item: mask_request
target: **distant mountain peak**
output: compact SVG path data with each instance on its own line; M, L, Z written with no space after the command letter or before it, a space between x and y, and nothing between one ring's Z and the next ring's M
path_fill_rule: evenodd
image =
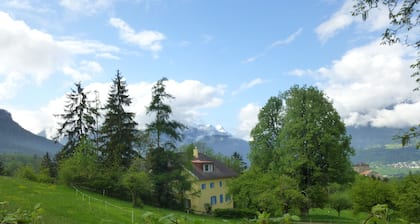
M32 154L42 155L46 152L50 152L51 154L55 154L60 150L62 146L51 141L43 137L38 136L23 128L17 123L12 119L12 115L7 111L3 109L0 109L0 153L13 153Z
M12 120L12 118L11 113L6 110L2 109L0 109L0 120Z

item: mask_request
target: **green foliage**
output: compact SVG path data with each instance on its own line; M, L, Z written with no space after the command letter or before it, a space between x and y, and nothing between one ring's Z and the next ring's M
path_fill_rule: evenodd
M329 184L334 183L345 184L353 181L354 175L349 157L354 153L350 145L350 138L346 133L346 128L339 115L331 103L326 97L323 92L314 87L303 87L295 86L280 96L286 105L283 113L282 126L277 137L275 154L271 159L265 162L274 164L275 170L296 180L299 185L299 189L306 198L301 205L301 211L303 214L307 213L310 207L321 207L325 205L327 196L326 188Z
M396 205L399 210L404 217L406 219L411 222L420 222L420 202L419 204L420 196L420 174L411 174L407 176L399 183L397 188L398 190Z
M356 180L352 187L351 192L351 197L353 204L353 208L355 212L362 212L360 211L369 212L372 207L378 204L384 204L393 205L393 201L395 201L396 194L395 191L395 187L392 183L386 182L368 177L361 176L356 178Z
M330 207L336 210L338 214L339 217L340 215L342 210L349 209L353 208L352 207L352 202L349 195L345 192L337 192L329 196L329 201L328 199L329 207Z
M18 169L16 176L19 178L25 179L33 181L38 181L38 178L35 172L33 167L31 166L23 166Z
M61 161L59 168L59 179L64 183L70 186L73 185L88 187L92 187L98 177L97 174L101 172L101 168L97 161L97 157L95 153L95 149L92 141L85 138L84 137L76 148L72 156L66 159Z
M133 149L133 146L136 141L136 130L135 128L137 124L134 120L136 114L125 111L130 105L132 101L128 94L128 90L126 84L120 72L117 69L117 72L108 95L107 103L104 108L106 111L104 118L105 119L100 131L101 136L100 137L102 145L101 150L102 161L109 166L122 167L127 168L130 166L131 160L139 154Z
M131 196L132 202L133 207L138 206L141 201L141 197L145 197L143 196L148 195L152 192L152 181L148 173L147 173L143 170L142 170L140 161L136 161L138 162L132 164L129 170L123 175L122 180L122 184L129 192Z
M39 173L45 174L52 179L56 177L57 175L57 167L55 162L51 160L51 159L48 152L43 156L41 163L41 172Z
M270 98L265 105L260 111L258 115L258 121L257 125L253 128L250 135L252 140L249 142L250 146L250 152L249 156L252 166L256 167L264 171L269 169L273 164L273 159L275 155L274 151L275 149L277 139L281 128L282 128L283 124L284 109L281 97L270 97Z
M164 82L168 80L166 78L162 78L153 86L152 93L152 100L150 104L147 108L147 114L154 114L154 119L151 123L147 124L147 131L156 144L151 147L147 155L148 165L149 170L151 170L154 189L153 193L157 203L162 207L171 208L182 208L184 200L184 192L190 188L190 184L187 179L183 174L183 157L178 153L171 151L174 147L173 141L181 140L182 136L178 132L186 127L184 125L176 121L169 119L173 109L163 101L174 98L170 94L166 93ZM164 143L162 137L164 137L168 140Z
M235 179L228 183L229 191L235 196L235 204L238 208L249 209L256 211L266 211L276 215L280 215L284 213L287 213L299 207L302 200L304 200L304 196L298 191L298 183L292 178L272 172L264 173L256 169L251 168Z
M147 114L154 114L154 119L151 123L147 124L147 132L151 133L153 138L155 138L156 148L164 147L165 148L174 148L173 140L178 141L182 139L182 137L178 131L187 127L186 126L176 121L170 120L170 116L172 111L171 107L164 102L169 99L173 99L174 97L166 92L164 83L168 79L164 77L157 81L152 90L152 100L150 104L147 108ZM169 141L162 145L162 137L164 136L168 137Z
M4 173L2 173L6 176L16 176L18 169L23 166L29 166L33 167L34 170L38 170L40 168L39 166L41 162L41 158L38 158L40 157L33 155L35 156L16 154L1 154L0 159L0 161L3 161L4 167Z
M0 176L6 175L5 174L5 166L2 160L1 161L1 156L0 158Z
M3 224L39 224L43 223L41 213L42 215L43 211L41 208L40 204L36 204L33 209L34 210L24 210L20 208L13 212L8 209L8 202L0 202L0 223Z
M63 121L58 125L60 125L57 136L54 138L57 140L61 137L66 138L67 142L64 146L62 150L56 155L57 160L68 158L74 153L74 151L82 139L90 136L96 134L96 122L95 118L98 114L97 108L92 107L90 102L87 98L87 94L82 86L80 82L75 84L76 90L72 89L71 93L67 94L67 99L66 104L64 110L64 114L56 115Z
M370 224L368 223L377 224L382 224L380 223L388 224L390 220L390 215L392 214L392 210L389 209L387 204L378 204L374 206L373 206L370 213L369 217L364 220L363 224Z
M229 219L243 218L247 218L251 219L256 217L256 215L255 211L252 211L248 209L241 209L234 208L230 209L216 209L213 211L213 215L216 217L224 218Z

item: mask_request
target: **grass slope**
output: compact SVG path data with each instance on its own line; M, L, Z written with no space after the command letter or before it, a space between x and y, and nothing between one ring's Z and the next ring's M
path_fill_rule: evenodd
M73 189L69 187L60 185L43 184L9 177L0 176L0 202L5 201L9 202L9 207L14 209L21 208L27 210L31 210L37 203L41 203L42 213L44 223L76 224L83 223L132 223L132 210L134 217L134 223L142 223L142 216L147 212L152 212L161 217L173 214L181 217L185 217L189 220L188 223L193 223L197 221L204 223L214 224L219 223L239 223L239 221L233 220L224 220L212 217L194 215L181 212L155 208L146 206L141 209L138 208L132 209L130 202L122 201L87 192L78 193Z

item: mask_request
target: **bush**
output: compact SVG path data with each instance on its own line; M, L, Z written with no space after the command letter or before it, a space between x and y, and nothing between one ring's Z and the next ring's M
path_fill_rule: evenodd
M214 216L224 218L230 219L237 218L254 218L256 217L256 213L253 211L245 209L215 209L214 212Z
M34 167L28 166L23 166L18 169L16 177L17 176L19 178L26 179L32 181L38 181L38 178L33 168Z

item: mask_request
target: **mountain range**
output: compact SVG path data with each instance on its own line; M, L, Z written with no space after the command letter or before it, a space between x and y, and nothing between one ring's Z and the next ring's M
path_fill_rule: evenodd
M398 141L393 139L395 135L401 132L400 129L392 128L379 128L367 126L361 127L347 127L347 133L352 136L352 145L355 149L356 153L351 159L353 163L368 162L379 162L387 164L390 163L410 161L420 161L420 150L416 150L413 146L402 148ZM0 153L17 153L42 155L46 152L54 154L60 150L62 145L47 139L45 137L45 133L39 133L44 136L36 135L22 128L18 123L14 122L10 113L5 110L0 109ZM209 148L213 149L216 153L220 153L227 156L231 156L234 152L238 152L247 161L247 156L250 150L248 142L242 139L235 137L229 133L220 125L190 125L190 128L184 130L182 134L184 137L183 141L178 143L178 146L199 142Z
M47 152L51 154L55 154L61 149L62 145L50 140L40 136L34 134L29 131L24 129L17 123L12 119L12 115L6 110L0 109L0 153L15 153L22 154L39 155L43 155Z

